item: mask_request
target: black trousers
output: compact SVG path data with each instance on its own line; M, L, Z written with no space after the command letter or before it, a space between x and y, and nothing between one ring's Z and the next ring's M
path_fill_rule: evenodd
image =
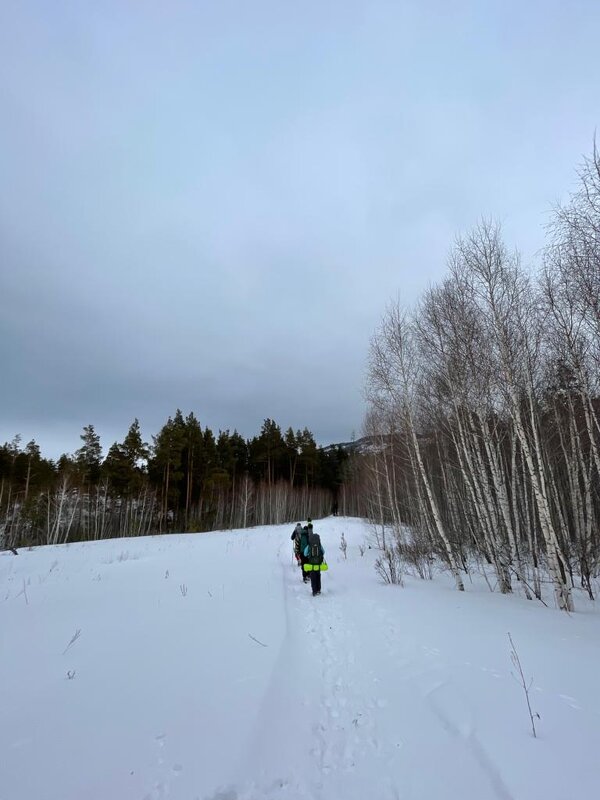
M304 571L304 566L307 562L307 560L305 556L301 555L301 561L300 566L303 580L306 581L309 575L309 573Z
M314 569L310 572L311 582L311 586L313 595L321 592L321 573L320 569Z

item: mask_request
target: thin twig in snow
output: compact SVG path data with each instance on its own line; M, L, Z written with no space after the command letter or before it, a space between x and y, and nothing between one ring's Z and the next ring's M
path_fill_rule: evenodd
M250 634L248 634L249 638L250 638L257 643L263 647L267 647L268 645L263 643Z
M527 684L518 654L510 633L509 631L508 636L511 646L511 659L513 664L519 673L519 680L513 675L524 691L531 723L534 738L537 738L534 717L540 719L540 715L536 712L532 712L529 696L529 691L532 685L533 679Z
M523 583L523 585L527 587L536 599L540 602L548 609L548 604L540 597L536 597L535 591L523 577L522 575L509 565L509 568L513 573L518 580Z
M63 656L67 651L81 635L81 630L77 629L75 633L71 639L69 643L63 652Z

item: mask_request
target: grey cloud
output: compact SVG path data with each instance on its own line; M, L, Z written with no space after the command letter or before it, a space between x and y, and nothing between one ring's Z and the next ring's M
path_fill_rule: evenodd
M528 264L543 242L543 224L550 204L573 186L575 165L591 144L600 98L595 56L600 7L593 2L387 3L383 2L167 4L148 5L142 10L114 0L93 8L66 4L4 4L0 10L0 340L0 439L36 437L51 456L77 447L81 425L94 423L108 446L138 415L148 438L178 406L214 429L235 427L249 437L269 415L285 426L310 427L321 442L346 439L361 426L363 373L369 338L388 300L397 294L409 303L442 274L453 237L485 213L502 219L508 241L520 247Z

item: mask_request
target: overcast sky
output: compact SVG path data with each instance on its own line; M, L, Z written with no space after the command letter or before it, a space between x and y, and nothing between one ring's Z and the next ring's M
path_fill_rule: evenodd
M543 243L543 227L552 204L574 188L575 170L600 123L600 3L569 1L388 2L344 0L177 2L2 0L0 8L0 440L35 438L50 458L77 449L82 426L94 423L105 449L138 417L147 440L179 406L213 429L236 428L245 436L255 435L266 416L286 427L309 427L322 445L359 435L363 416L362 389L369 339L390 300L397 295L408 304L442 274L454 236L488 214L501 220L508 242L520 248L528 265Z

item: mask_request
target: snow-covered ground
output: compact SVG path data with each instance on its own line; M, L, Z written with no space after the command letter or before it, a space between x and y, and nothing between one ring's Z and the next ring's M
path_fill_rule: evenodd
M373 569L375 551L358 552L370 531L360 520L330 518L314 523L326 549L330 570L323 575L323 595L313 599L292 562L289 525L222 533L115 540L0 554L0 800L290 800L308 798L323 800L446 800L559 800L598 796L600 736L600 614L579 600L580 611L570 616L523 599L492 594L476 581L460 595L443 576L430 583L407 578L404 588L381 585ZM540 738L532 738L523 691L513 678L507 633L511 632L527 676L533 677L531 696ZM342 530L348 542L347 562L338 548Z

